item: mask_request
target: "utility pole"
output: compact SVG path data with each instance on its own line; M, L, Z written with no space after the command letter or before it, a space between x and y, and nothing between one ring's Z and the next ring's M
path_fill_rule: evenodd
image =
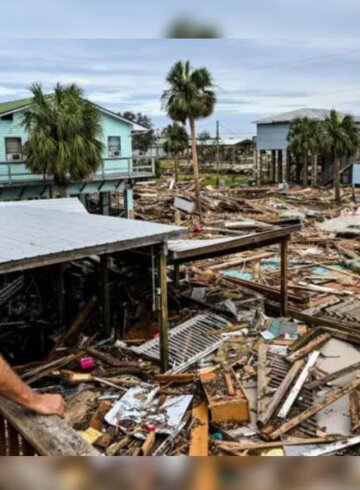
M217 149L216 162L217 162L216 166L217 172L217 186L219 186L219 172L220 154L220 135L219 124L219 120L217 120L216 123L216 133Z

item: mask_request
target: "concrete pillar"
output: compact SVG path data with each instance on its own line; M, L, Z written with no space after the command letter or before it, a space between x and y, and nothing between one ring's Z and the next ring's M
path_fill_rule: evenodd
M110 213L110 192L101 192L100 195L100 206L101 214L105 215L109 215Z
M124 190L124 217L129 219L133 219L134 217L134 207L133 194L133 190L134 189L130 188Z

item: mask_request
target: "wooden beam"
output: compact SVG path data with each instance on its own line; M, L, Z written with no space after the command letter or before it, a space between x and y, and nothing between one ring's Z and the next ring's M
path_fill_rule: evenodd
M262 426L267 424L270 420L276 409L277 409L288 390L302 369L304 365L305 361L301 359L295 362L290 369L280 385L273 396L270 402L265 411L258 417L257 421L258 425Z
M159 314L160 336L160 348L161 370L164 374L169 368L169 350L168 327L168 314L167 291L167 250L165 244L160 247L158 262L158 274L159 288L158 292L159 302Z
M190 443L189 456L208 456L208 443L209 421L209 417L208 408L206 403L203 403L193 408L192 414L195 421L195 425L191 431L190 438Z
M306 385L308 389L312 389L317 388L326 384L330 382L341 378L355 371L360 370L360 362L355 364L354 364L329 374L318 380L311 382Z
M234 451L240 452L246 450L268 449L281 447L286 446L306 445L313 444L317 444L326 443L339 440L339 436L330 437L323 438L297 438L286 440L270 442L264 441L255 442L247 441L240 442L220 441L216 442L216 445L222 450L231 452Z
M329 333L323 333L319 335L315 338L315 339L311 341L306 345L302 348L292 353L287 357L288 361L292 363L300 359L305 357L310 353L316 349L317 349L323 345L329 340L330 340L331 336Z
M360 379L357 379L352 383L333 392L332 392L319 402L314 404L309 408L305 410L295 417L280 426L280 427L268 434L270 438L274 440L278 438L292 429L297 426L305 420L311 417L320 411L333 403L347 394L351 392L360 386Z
M105 330L110 337L111 334L111 328L110 305L110 299L109 276L109 259L108 255L101 255L101 272L102 302L103 324Z
M288 396L278 414L278 418L286 418L289 412L300 392L311 370L315 364L320 354L320 351L313 351L310 355L306 364L300 375L296 381Z
M350 412L351 420L352 432L354 433L358 433L360 429L360 394L359 390L355 390L350 393Z
M32 446L39 455L48 456L95 456L99 455L98 451L93 448L89 445L63 420L56 416L39 416L34 414L14 403L1 397L0 400L0 413L13 427Z
M257 375L257 413L260 418L265 411L267 407L266 390L267 392L268 381L266 375L266 368L267 346L265 343L261 342L258 347L258 352Z
M281 252L281 316L287 316L288 304L288 250L288 239L284 239L280 244Z

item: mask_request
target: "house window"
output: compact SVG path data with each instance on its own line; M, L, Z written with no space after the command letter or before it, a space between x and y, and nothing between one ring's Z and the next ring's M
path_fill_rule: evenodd
M111 159L112 158L120 157L121 153L121 141L120 136L109 136L108 139L108 155Z
M5 147L6 157L7 161L19 161L23 159L22 152L22 143L21 138L15 137L7 137L9 138L5 138Z

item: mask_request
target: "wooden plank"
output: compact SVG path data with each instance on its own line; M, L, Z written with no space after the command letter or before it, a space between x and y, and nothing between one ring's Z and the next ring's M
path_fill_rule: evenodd
M8 420L15 430L19 432L40 455L47 456L94 456L99 455L98 451L93 448L89 445L70 427L63 420L56 416L39 416L6 399L0 397L0 414Z
M162 374L169 370L169 350L168 327L168 314L167 291L167 266L166 245L162 245L160 248L158 260L159 286L160 290L159 294L160 306L159 316L160 330L160 361Z
M334 453L349 447L360 444L360 435L330 444L325 445L323 448L319 448L304 452L301 456L314 457Z
M295 417L280 426L280 427L268 434L271 439L276 439L282 435L286 433L298 425L305 420L311 417L320 411L360 386L360 378L352 382L352 383L333 392L332 392L319 402L314 404L309 408L305 410L301 413ZM267 431L264 433L267 434Z
M294 352L287 357L288 361L292 362L292 363L302 358L303 358L316 349L317 349L327 342L331 337L332 336L328 333L323 333L318 336L313 340L308 343L307 345L300 349Z
M193 408L192 414L195 421L195 425L191 431L190 438L190 443L189 456L208 456L208 444L209 422L209 415L208 408L206 403L203 403Z
M187 383L192 382L196 379L196 375L192 373L181 373L177 374L163 374L155 375L155 381L159 383Z
M331 442L339 440L341 436L337 436L331 437L332 436L324 438L296 438L287 440L275 441L271 442L265 441L254 442L248 441L235 442L225 441L219 441L215 444L221 449L225 450L238 451L264 449L268 449L280 447L302 445L319 444Z
M281 258L281 316L287 316L288 300L288 276L287 278L288 272L288 239L282 241L280 246Z
M280 410L278 414L278 418L286 418L289 412L300 392L311 370L315 364L320 354L320 351L313 351L310 355L306 364L300 375L296 381L288 396Z
M277 408L280 404L283 398L292 384L295 378L297 377L304 365L305 361L301 359L295 362L291 367L289 371L278 388L275 394L273 395L271 400L265 411L259 416L257 421L258 425L262 426L268 423Z
M258 353L257 376L257 413L260 418L265 411L267 407L267 401L266 396L268 381L266 374L266 366L267 346L265 343L261 342L258 347Z
M308 389L312 389L317 388L335 380L340 379L345 376L355 371L360 370L360 362L355 364L354 364L327 375L326 375L320 379L312 382L306 385Z
M350 393L350 410L351 422L352 432L354 433L358 433L360 429L360 394L359 390L355 390Z

